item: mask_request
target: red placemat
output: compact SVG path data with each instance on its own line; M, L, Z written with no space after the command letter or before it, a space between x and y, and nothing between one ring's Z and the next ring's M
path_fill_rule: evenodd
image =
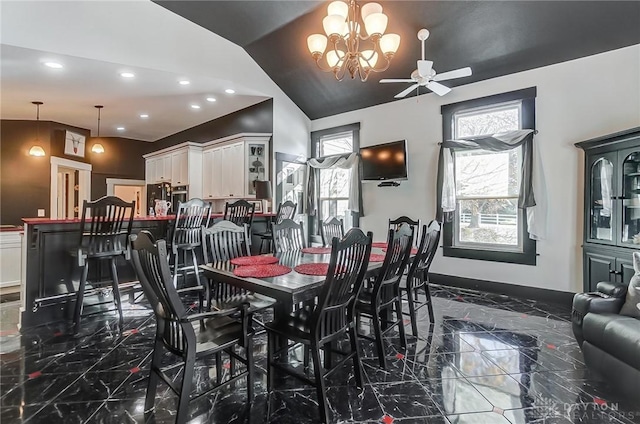
M330 247L306 247L308 248L303 248L302 251L303 253L316 254L328 254L332 251Z
M329 266L329 263L307 263L298 265L293 269L300 274L320 276L327 275L328 270Z
M385 258L385 255L383 254L372 253L370 256L370 262L383 262Z
M235 258L230 260L231 263L238 266L258 265L262 265L275 264L280 260L278 258L271 256L263 256L244 256Z
M416 255L418 253L418 249L416 248L412 248L410 254L412 255ZM382 248L382 251L386 252L387 250L386 246L385 248Z
M387 242L373 242L372 245L372 247L377 248L384 248L388 247L388 246Z
M289 267L277 264L271 264L267 265L261 265L241 266L233 270L234 275L241 277L251 277L262 278L273 277L283 275L289 273L292 269Z

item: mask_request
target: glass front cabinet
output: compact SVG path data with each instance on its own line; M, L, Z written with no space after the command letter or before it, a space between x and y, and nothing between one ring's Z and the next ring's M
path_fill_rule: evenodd
M630 130L595 139L585 141L575 144L585 151L584 236L583 274L585 291L595 291L598 282L605 281L628 283L633 275L632 252L640 249L640 127Z

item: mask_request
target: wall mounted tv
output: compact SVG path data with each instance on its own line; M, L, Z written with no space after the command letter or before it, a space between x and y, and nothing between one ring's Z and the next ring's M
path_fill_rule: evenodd
M406 140L402 140L361 148L360 150L362 170L362 181L369 181L406 180L408 176L407 169Z

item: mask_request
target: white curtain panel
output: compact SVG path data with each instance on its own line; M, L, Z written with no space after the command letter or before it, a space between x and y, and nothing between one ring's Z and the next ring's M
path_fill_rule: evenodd
M357 153L353 153L346 157L342 156L336 156L324 158L321 162L317 158L308 159L308 166L318 169L333 169L337 168L344 169L350 169L350 186L348 206L349 210L355 213L360 213L359 207L360 189L360 185L358 179L358 175L359 157Z

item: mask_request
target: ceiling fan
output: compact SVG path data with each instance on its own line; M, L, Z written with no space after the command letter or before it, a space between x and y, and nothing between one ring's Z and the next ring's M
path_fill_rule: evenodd
M417 34L418 38L422 43L422 60L417 60L417 69L411 73L410 79L381 79L379 83L414 83L411 86L394 96L396 98L402 98L406 96L418 87L423 86L440 96L447 94L451 89L439 83L441 81L464 77L472 75L472 71L470 67L463 68L438 74L433 67L433 62L425 59L425 41L429 36L429 31L426 29L420 29Z

